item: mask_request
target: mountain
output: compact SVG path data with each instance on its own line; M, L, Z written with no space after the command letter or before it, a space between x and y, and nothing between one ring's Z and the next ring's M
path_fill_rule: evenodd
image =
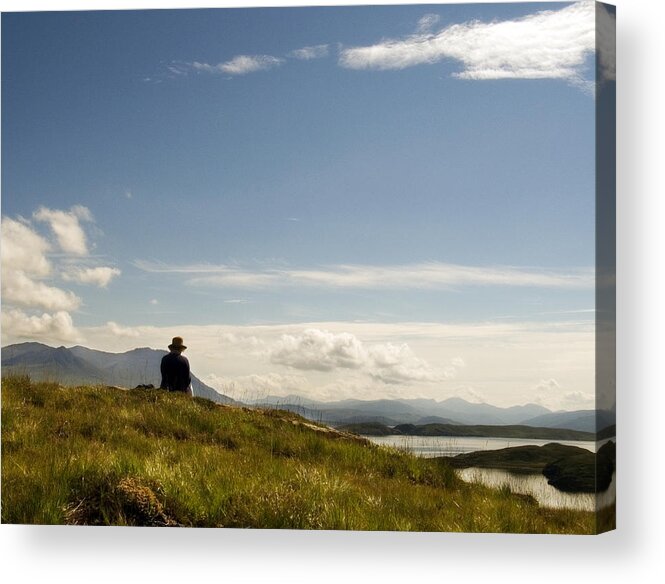
M441 402L436 402L430 409L431 414L453 419L465 424L484 424L489 425L522 424L527 419L552 412L546 408L535 404L529 404L521 406L514 406L507 408L503 408L484 403L472 403L460 398L450 398Z
M133 388L139 385L151 384L158 387L160 383L160 362L166 351L147 348L138 348L122 353L112 353L95 350L80 346L69 348L61 347L55 348L40 343L30 342L6 346L2 350L2 374L27 374L34 380L56 381L65 385L80 384L101 384ZM192 374L192 387L195 396L209 399L215 402L227 404L236 402L205 384Z
M602 430L615 424L615 412L607 410L577 410L579 411L553 412L528 419L522 423L526 425L556 428L565 428L577 430L594 432Z
M87 382L94 383L102 383L104 379L104 372L93 363L81 358L64 347L53 348L39 343L32 342L8 346L3 348L1 365L3 374L9 373L26 374L37 380L58 381L67 384Z
M574 430L586 432L596 432L614 423L614 413L609 411L582 410L571 412L555 412L536 404L529 404L504 408L484 403L472 403L460 398L451 398L441 401L431 399L375 400L354 400L350 399L333 402L322 402L291 395L286 397L270 396L254 403L258 407L283 409L297 413L309 419L337 426L352 424L383 424L387 426L395 426L401 424L432 424L504 426L513 425Z

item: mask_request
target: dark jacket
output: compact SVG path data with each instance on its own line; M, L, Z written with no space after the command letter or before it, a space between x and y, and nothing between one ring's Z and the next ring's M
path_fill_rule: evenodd
M161 363L161 371L162 379L160 387L172 391L186 392L187 389L191 382L189 360L180 354L172 352L163 357Z

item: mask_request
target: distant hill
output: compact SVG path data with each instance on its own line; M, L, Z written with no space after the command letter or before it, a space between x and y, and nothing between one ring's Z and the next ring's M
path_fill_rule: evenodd
M614 413L610 411L583 410L571 412L555 412L536 404L529 404L504 408L484 403L472 403L460 398L452 398L441 401L430 399L382 400L344 400L333 402L324 402L306 399L296 396L278 397L270 396L254 403L259 407L281 409L294 412L309 419L337 426L353 424L380 423L390 427L405 424L423 425L429 424L476 425L497 426L516 425L543 428L567 429L593 433L614 424Z
M339 426L339 430L370 436L402 435L411 436L478 437L530 439L555 440L595 440L595 434L568 429L533 427L521 425L500 425L496 426L480 425L441 424L437 423L420 425L408 424L400 424L391 428L379 423L357 423Z
M583 431L600 431L615 424L615 412L607 410L577 410L579 411L559 412L555 412L542 415L526 420L523 423L527 425L556 428L565 428Z
M26 374L36 381L56 381L65 385L88 384L101 384L131 388L141 384L160 386L160 361L167 351L148 348L138 348L122 353L112 353L95 350L80 346L69 348L63 346L55 348L39 343L29 342L2 347L2 374ZM209 399L217 403L227 404L236 402L205 384L192 374L192 387L195 396Z

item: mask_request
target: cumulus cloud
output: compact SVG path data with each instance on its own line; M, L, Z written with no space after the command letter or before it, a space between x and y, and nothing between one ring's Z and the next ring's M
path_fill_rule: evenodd
M85 266L81 264L90 262L87 236L82 224L95 221L90 210L83 206L77 204L66 211L41 207L34 212L31 219L2 217L2 270L3 338L12 340L36 338L63 341L74 340L78 338L70 313L79 309L83 300L71 291L59 287L55 281L58 277L63 280L105 287L121 272L117 268Z
M52 249L50 243L25 223L6 217L2 217L2 292L3 304L27 308L35 308L54 311L69 311L77 309L82 301L76 295L68 291L43 283L52 274L52 266L46 254Z
M327 44L320 44L322 45L309 46L294 50L288 55L294 58L302 60L311 60L326 57L329 53L329 49Z
M81 303L81 299L73 293L44 283L31 278L22 271L16 270L8 276L3 276L2 289L3 302L17 306L29 308L39 308L47 310L63 311L70 311L78 309Z
M388 384L395 384L413 381L421 381L428 382L441 380L449 377L449 373L445 371L441 374L435 373L426 361L416 356L407 344L394 345L389 343L371 346L369 350L370 359L368 370L371 377Z
M368 360L368 353L364 346L354 335L347 333L335 334L327 331L315 329L309 329L298 335L284 335L271 353L271 362L284 365L298 369L307 370L330 371L338 368L357 369L363 366Z
M390 343L366 345L354 335L349 333L333 333L327 330L307 329L303 333L295 335L287 334L282 336L270 352L271 363L283 365L296 369L314 371L327 372L339 369L361 370L373 378L388 384L417 381L436 381L447 377L446 373L436 373L425 360L418 358L407 344L394 345Z
M429 31L433 24L428 18L420 22L418 32L406 38L383 41L374 45L348 48L341 50L339 64L349 69L399 69L451 59L460 63L464 69L455 74L457 78L479 80L516 78L527 79L560 79L577 82L584 76L587 57L593 54L595 46L595 18L594 3L584 1L556 10L545 10L518 19L487 22L474 21L448 26L435 33Z
M237 55L228 61L215 64L204 63L196 61L179 65L177 70L182 73L189 69L198 72L214 74L225 74L235 76L271 69L279 66L284 63L284 59L268 55Z
M122 273L119 269L110 267L97 267L91 268L73 267L63 273L63 279L84 284L89 284L104 288L116 277Z
M106 325L108 329L114 336L121 337L136 338L142 335L141 334L140 330L136 328L122 326L113 321L109 321Z
M3 282L5 278L5 271L9 272L19 270L26 274L36 277L48 277L51 271L51 265L46 256L47 252L51 251L51 246L48 241L33 230L26 223L3 216L1 226L2 236L1 259L2 257Z
M33 215L36 220L48 223L56 237L59 245L64 252L80 256L84 256L88 254L88 249L86 235L80 223L82 221L93 221L93 217L89 210L85 207L78 205L73 207L68 211L54 210L43 207L39 208Z
M76 342L80 340L80 336L74 326L70 314L64 311L59 311L53 314L29 315L19 309L12 309L7 311L3 311L1 316L3 331L10 331L13 338L33 339L56 342Z

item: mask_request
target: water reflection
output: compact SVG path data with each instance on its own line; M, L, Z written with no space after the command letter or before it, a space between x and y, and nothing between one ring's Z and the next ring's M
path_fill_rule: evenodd
M568 509L592 512L610 505L616 501L616 493L615 476L613 475L611 483L607 490L598 494L586 493L565 493L549 485L546 478L539 474L516 474L501 470L477 468L465 468L457 471L459 476L467 482L482 484L489 487L496 488L508 487L513 493L529 495L533 496L541 506L556 509Z
M510 438L424 436L395 435L378 437L370 435L364 437L377 444L405 450L422 457L455 456L459 454L478 451L495 450L506 448L529 445L542 446L555 441L545 440ZM595 453L598 445L603 444L592 441L568 441L556 440L559 444L575 446L586 449Z

